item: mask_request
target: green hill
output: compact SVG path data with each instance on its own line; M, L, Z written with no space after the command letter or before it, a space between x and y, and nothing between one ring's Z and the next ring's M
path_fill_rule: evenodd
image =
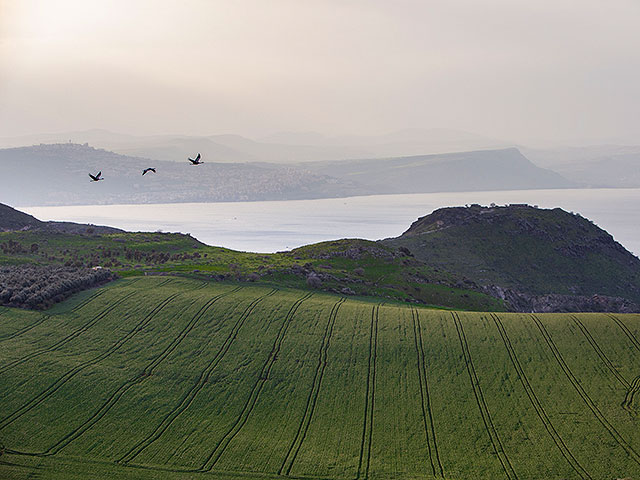
M29 277L33 277L33 268L42 268L45 273L55 266L83 269L99 266L113 271L124 277L134 275L177 275L208 280L260 283L265 285L327 291L354 296L378 297L388 301L410 301L437 307L470 310L504 311L505 307L502 301L476 289L455 275L438 271L392 248L370 241L354 239L339 240L301 247L292 251L273 254L260 254L207 246L188 235L161 233L72 234L31 231L0 232L0 305L4 283L3 264L29 267Z
M469 207L443 208L419 219L400 237L382 241L387 246L406 248L419 260L434 268L442 269L454 275L465 276L482 286L496 285L504 289L512 289L530 296L552 294L589 297L595 295L618 297L640 304L640 260L615 241L612 236L585 218L559 209L541 209L525 205L516 205L501 207L473 205Z
M640 477L640 315L556 314L552 315L463 313L349 299L342 296L262 285L211 283L181 278L134 277L82 294L43 313L0 308L0 477L10 479L266 479L274 478L345 479L607 479Z
M434 307L481 311L565 312L576 311L640 312L640 260L615 241L609 234L584 218L558 209L546 210L528 206L444 208L417 220L402 236L377 242L358 239L344 239L319 243L276 254L260 254L207 246L189 235L160 233L133 233L89 225L44 222L0 204L0 226L7 225L12 231L0 232L0 265L29 265L29 278L39 277L36 268L47 268L40 277L56 277L50 270L55 267L82 269L103 267L123 276L147 274L178 275L207 280L227 280L323 291L353 296L374 297L388 301L412 302ZM7 282L6 275L0 269L0 305L8 291L29 287L35 297L40 294L13 274L19 285ZM40 288L47 288L47 282L40 282Z

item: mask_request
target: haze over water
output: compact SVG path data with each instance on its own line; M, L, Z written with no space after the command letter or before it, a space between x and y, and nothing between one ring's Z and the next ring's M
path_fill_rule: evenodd
M279 251L326 240L355 237L376 240L400 235L418 218L444 206L460 206L471 203L490 204L526 203L544 208L558 207L581 214L612 234L615 239L636 255L640 254L640 189L567 189L563 190L543 190L441 193L369 196L331 199L290 201L121 205L40 207L24 207L23 210L43 220L69 221L113 226L132 231L156 231L189 233L204 243L239 250L266 253Z

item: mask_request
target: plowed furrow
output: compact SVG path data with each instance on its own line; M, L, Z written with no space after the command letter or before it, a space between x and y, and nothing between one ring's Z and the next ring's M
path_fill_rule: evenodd
M488 435L494 450L502 466L504 473L509 480L519 479L505 451L501 440L497 432L483 394L473 363L462 324L458 316L455 312L451 312L457 331L470 380L476 401Z
M279 330L271 350L257 381L252 389L241 413L238 417L235 422L218 443L199 469L201 471L211 471L230 443L246 423L269 377L270 372L276 360L285 336L291 322L296 312L302 303L314 294L309 293L296 301L289 310Z
M426 359L424 351L422 332L418 310L412 307L411 308L412 319L414 335L414 344L416 352L417 362L417 370L419 381L423 421L431 469L434 476L439 476L444 478L444 470L440 458L437 443L429 390Z
M618 326L626 335L637 350L640 351L640 342L626 325L619 319L613 315L608 315Z
M640 456L633 448L620 434L606 418L586 392L568 366L565 361L542 322L534 315L530 315L533 319L561 368L578 394L591 411L596 418L633 461L640 465Z
M41 324L49 318L50 318L50 315L43 315L41 318L29 325L24 327L16 332L9 334L0 337L0 341L5 341L20 336ZM0 312L1 316L4 312Z
M505 346L509 354L512 363L518 374L518 377L527 395L539 418L558 449L567 462L576 473L583 479L592 480L591 476L582 466L570 450L554 426L539 400L526 375L522 367L500 318L496 314L491 314Z
M592 336L584 324L575 316L571 314L571 318L581 331L592 347L601 360L616 379L620 383L627 389L627 392L630 391L631 387L628 381L620 374ZM630 408L625 399L620 406L628 410Z
M89 366L93 366L105 359L118 350L147 326L152 319L178 295L177 293L165 299L140 321L136 326L104 352L92 359L80 364L68 371L47 388L11 414L0 421L0 429L4 428L43 402L70 380Z
M369 342L369 348L368 369L365 396L366 401L364 410L363 425L358 466L356 478L368 478L369 474L372 442L373 434L373 411L375 403L375 398L378 334L379 309L381 305L380 303L372 308Z
M275 289L268 293L254 300L250 303L236 322L225 341L209 364L201 373L197 381L194 385L182 398L179 404L168 413L154 431L129 450L125 455L121 457L118 461L122 463L126 463L131 461L162 436L162 435L180 415L190 407L198 394L208 382L212 373L220 362L222 360L237 337L239 331L247 319L259 303L266 298L275 294L277 290Z
M114 302L107 307L100 313L65 337L50 347L45 347L37 350L0 368L0 373L4 373L8 370L29 360L45 353L49 353L57 350L89 329L93 326L100 320L106 316L121 304L136 293L139 292L131 292L120 299Z
M289 475L297 456L306 436L310 424L314 413L324 374L327 363L329 345L338 312L342 304L346 299L342 298L334 304L330 313L321 344L317 367L314 376L311 390L308 397L304 413L295 437L291 444L279 471L279 475Z
M55 454L82 435L96 424L99 420L105 416L130 388L141 383L152 375L154 371L180 344L191 331L202 317L215 302L221 298L239 290L241 286L231 291L217 295L212 298L203 305L179 334L173 339L169 345L146 366L142 372L122 385L114 392L109 397L94 414L77 427L46 450L43 455L51 455ZM189 309L190 304L182 310Z

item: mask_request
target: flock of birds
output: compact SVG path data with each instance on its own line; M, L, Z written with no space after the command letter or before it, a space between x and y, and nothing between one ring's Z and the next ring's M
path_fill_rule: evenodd
M195 158L188 157L188 161L193 165L199 165L203 163L201 160L201 155L199 152ZM88 174L92 182L97 182L105 179L102 177L102 173L100 170L96 175ZM149 172L156 173L156 169L152 167L148 167L142 171L142 177Z

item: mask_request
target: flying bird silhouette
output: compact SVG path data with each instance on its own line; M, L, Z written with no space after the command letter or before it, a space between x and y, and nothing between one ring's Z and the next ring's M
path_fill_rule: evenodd
M147 168L143 170L142 174L143 176L150 171L153 171L151 172L156 173L156 169L154 168Z
M96 176L89 174L91 181L96 182L102 180L104 180L104 178L101 178L101 170Z
M200 153L198 153L195 159L188 157L188 159L192 164L193 165L198 165L204 163L200 160L201 156Z

